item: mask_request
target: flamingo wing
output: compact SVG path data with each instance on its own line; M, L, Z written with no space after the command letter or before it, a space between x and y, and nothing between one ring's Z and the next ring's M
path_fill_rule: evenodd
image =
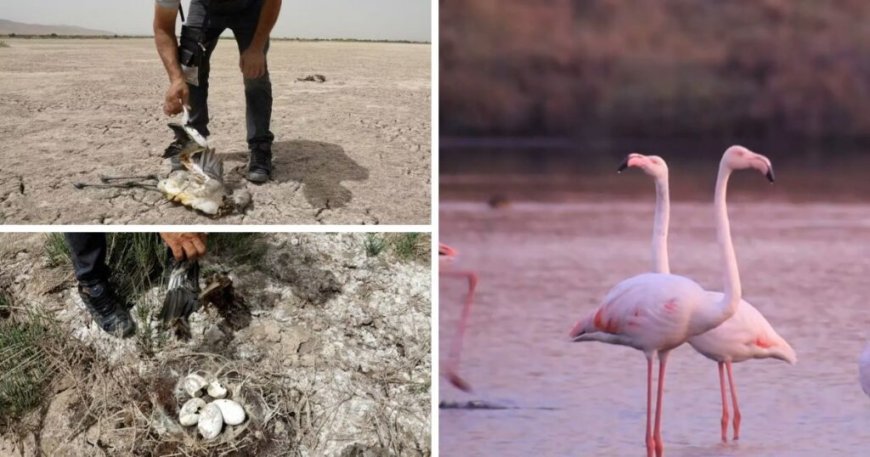
M577 323L569 334L574 341L588 341L592 340L631 346L641 350L658 350L669 349L677 346L686 340L689 316L703 298L703 289L690 279L677 275L654 273L646 273L629 278L616 285L606 296L601 305L588 316Z
M689 344L704 356L716 361L742 362L751 358L776 358L791 363L797 362L795 352L788 342L778 334L766 318L755 307L745 300L741 300L734 315L714 329L693 337L689 339ZM707 291L708 296L711 301L720 301L724 295L720 292Z

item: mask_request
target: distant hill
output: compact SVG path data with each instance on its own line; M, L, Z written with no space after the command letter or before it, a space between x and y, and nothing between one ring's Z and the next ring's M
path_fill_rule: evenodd
M4 19L0 19L0 35L16 34L21 35L49 35L53 33L59 35L114 35L114 32L90 29L75 26L59 25L51 25L29 24L12 21Z

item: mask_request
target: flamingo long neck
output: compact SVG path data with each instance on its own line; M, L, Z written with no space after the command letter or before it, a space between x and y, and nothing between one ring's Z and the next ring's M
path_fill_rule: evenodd
M669 188L668 177L656 178L655 182L656 186L656 203L652 241L653 272L670 274L668 251L668 238L670 206L669 197Z
M726 202L727 186L732 170L723 162L720 166L716 184L714 202L718 244L722 250L724 269L724 295L722 300L718 305L723 315L723 321L729 318L734 314L741 299L742 291L737 262L732 240Z

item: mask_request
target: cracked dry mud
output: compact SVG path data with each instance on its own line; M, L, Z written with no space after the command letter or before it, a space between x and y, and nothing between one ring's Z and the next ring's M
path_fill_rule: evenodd
M273 41L269 54L269 68L273 84L274 175L271 182L256 187L243 179L247 160L243 87L234 40L221 40L212 59L209 103L213 144L223 161L230 186L244 186L253 193L253 207L245 214L213 219L164 201L158 193L141 190L74 190L72 182L98 182L100 175L167 173L169 164L160 156L172 137L161 107L167 81L151 39L98 39L32 40L11 39L0 51L0 222L8 224L204 224L427 224L430 216L430 45ZM296 81L313 72L327 76L323 84Z
M209 370L262 395L245 406L251 418L247 436L257 444L226 455L301 456L430 456L430 271L427 265L399 260L386 252L374 258L365 254L363 234L267 234L268 252L258 265L235 265L223 258L204 258L203 269L229 270L237 291L251 309L250 324L234 331L223 324L213 310L205 309L191 315L191 340L156 338L151 356L145 352L140 337L146 327L138 310L144 306L158 309L165 289L156 287L135 301L131 313L137 321L137 336L122 341L106 334L94 324L78 298L69 265L47 267L42 234L4 234L0 236L0 286L14 297L13 303L41 309L59 321L65 336L87 347L98 360L95 378L57 374L49 387L44 408L26 415L12 432L0 433L0 455L120 456L125 455L224 455L228 445L203 452L201 440L178 429L168 412L181 405L160 400L161 385L172 385L178 377L197 369ZM126 388L132 398L115 393Z

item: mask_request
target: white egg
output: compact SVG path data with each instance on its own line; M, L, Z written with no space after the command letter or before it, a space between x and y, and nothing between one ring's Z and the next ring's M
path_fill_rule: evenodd
M200 398L190 398L182 407L179 414L179 421L182 426L190 426L198 423L200 416L200 412L206 405L205 401Z
M227 393L227 389L218 381L213 381L208 385L207 392L209 396L215 399L221 399L225 397Z
M184 382L184 386L183 387L186 393L192 397L198 397L202 395L202 390L207 384L206 380L201 376L195 373L187 376Z
M221 411L224 422L229 425L237 425L245 421L246 415L244 409L240 404L232 400L224 399L220 399L212 402L210 405L216 405Z
M211 440L217 437L220 433L223 427L224 422L220 408L212 402L204 407L200 413L198 425L198 430L205 440Z

